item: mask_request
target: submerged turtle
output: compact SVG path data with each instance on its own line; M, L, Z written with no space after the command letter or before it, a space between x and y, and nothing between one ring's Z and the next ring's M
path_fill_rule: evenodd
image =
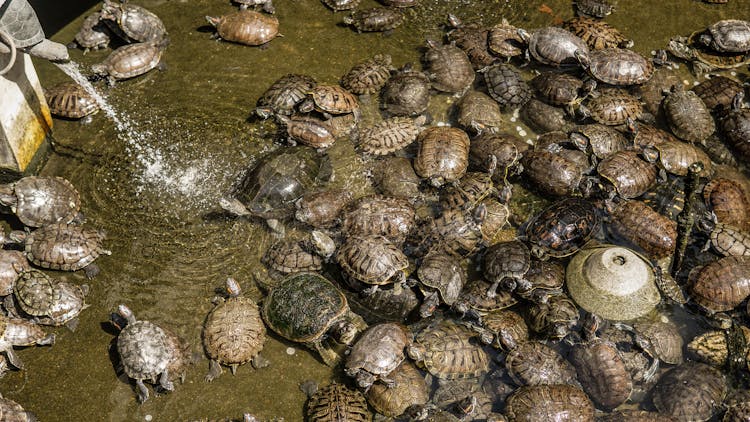
M148 380L153 383L157 383L163 390L170 391L174 390L172 376L179 375L181 379L184 374L175 374L172 370L179 369L179 362L184 359L184 351L180 341L175 336L158 325L149 321L137 320L131 310L126 305L119 305L117 314L113 315L113 321L116 326L120 326L121 318L126 320L125 326L121 330L117 338L117 349L125 374L136 381L138 399L142 403L149 399L149 393L143 381Z
M324 172L330 174L330 166L327 157L319 154L312 147L299 146L282 149L261 159L255 167L247 171L233 190L231 198L225 198L220 201L221 207L231 213L242 216L251 215L266 219L269 227L282 234L285 230L279 221L293 216L295 208L295 202L310 188L319 180L325 179Z
M279 285L272 289L269 295L265 298L262 309L262 316L268 327L279 335L291 341L303 343L312 350L316 350L327 365L334 366L341 358L326 341L329 334L341 343L350 344L359 332L367 326L360 316L350 311L346 298L338 288L326 278L318 274L309 272L292 275L284 279Z
M78 214L80 207L80 195L74 186L67 180L61 177L28 176L10 184L0 185L0 204L8 206L24 225L31 227L39 227L59 223L70 223Z
M371 416L367 406L367 401L361 392L351 389L344 385L334 382L322 388L318 388L316 383L310 381L302 384L300 388L308 394L309 398L306 407L307 420L312 421L341 421L362 422L371 421Z
M241 292L239 284L233 279L229 278L226 283L226 289L229 294L229 298L220 300L206 319L203 332L203 341L205 349L210 359L210 369L205 378L207 382L217 378L222 373L221 364L229 365L233 375L238 366L252 360L253 367L258 368L266 365L259 353L263 348L266 338L266 330L261 318L258 306L253 300L239 296Z
M45 226L30 233L18 231L12 232L9 236L11 242L23 243L25 256L36 266L56 270L71 271L84 270L88 278L92 278L98 274L99 268L93 262L101 255L110 255L111 251L104 249L103 242L105 235L102 230L93 229L73 224L59 223Z

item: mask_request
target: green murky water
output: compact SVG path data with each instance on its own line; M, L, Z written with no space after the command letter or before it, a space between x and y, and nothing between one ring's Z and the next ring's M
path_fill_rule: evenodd
M425 37L440 38L446 12L454 12L466 20L494 23L504 16L517 26L534 29L574 15L569 1L545 1L553 13L540 12L541 1L495 1L423 0L419 7L406 12L407 22L390 36L358 34L340 24L344 13L333 14L317 0L275 0L283 38L274 39L266 50L211 40L203 16L224 14L234 9L227 1L183 1L144 0L136 2L161 16L173 40L164 57L169 69L119 84L107 92L109 100L144 135L144 140L118 136L112 123L101 112L89 126L63 120L55 122L54 135L58 143L42 174L66 176L79 188L88 224L106 229L112 256L99 259L101 274L90 283L92 288L76 332L57 328L58 342L52 347L27 348L18 352L29 370L9 373L0 382L0 392L38 414L40 420L189 420L203 418L236 417L248 411L262 418L283 417L289 421L301 420L305 397L297 385L307 379L325 381L335 375L307 351L271 335L262 354L271 361L271 367L254 371L249 365L241 366L235 377L227 374L210 384L202 382L208 366L200 344L201 327L215 290L229 275L238 279L251 297L261 297L250 276L261 254L273 240L261 224L244 220L228 220L217 214L217 201L240 172L261 154L274 148L275 127L248 119L258 97L279 76L290 72L310 74L320 82L334 83L355 63L378 53L389 53L397 66L410 62L418 63ZM128 304L140 318L153 320L169 326L191 343L198 359L176 391L137 405L132 385L117 378L109 350L114 335L107 327L108 316L120 302ZM727 6L708 5L692 0L624 1L607 21L635 40L635 49L644 54L664 46L671 35L689 33L722 18L750 18L750 5L744 0L731 0ZM348 141L340 141L331 151L337 176L333 183L359 191L367 190L363 173L366 169ZM42 84L51 86L68 78L49 63L37 63ZM72 59L86 66L101 61L110 51L91 52L71 51ZM452 97L439 95L432 97L431 112L440 121ZM82 16L51 38L67 44L82 22ZM86 282L81 274L59 273L60 277L80 283ZM374 0L363 0L361 7L375 6Z

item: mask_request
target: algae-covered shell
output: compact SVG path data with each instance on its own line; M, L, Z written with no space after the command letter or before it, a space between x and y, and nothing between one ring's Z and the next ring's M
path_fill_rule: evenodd
M582 250L572 258L566 270L566 284L571 296L580 307L606 319L619 321L630 320L645 315L655 308L662 298L655 283L653 268L647 259L626 248L615 246L604 245Z

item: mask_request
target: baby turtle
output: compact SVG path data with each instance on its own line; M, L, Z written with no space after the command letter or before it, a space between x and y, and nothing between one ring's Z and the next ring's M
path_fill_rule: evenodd
M87 123L91 121L91 116L99 111L99 105L95 99L76 82L65 82L45 90L45 96L51 113L56 116L71 119L83 119L82 122Z
M405 360L405 348L411 341L411 334L405 326L393 323L384 323L369 327L351 348L344 370L347 375L356 379L357 385L366 391L377 381L391 387L395 386L395 381L388 376Z
M105 22L110 28L114 32L122 37L127 43L142 42L159 41L165 38L167 34L166 28L159 17L145 8L129 2L116 2L109 0L104 0L100 16L101 20Z
M479 91L470 90L464 94L457 106L457 121L459 125L469 132L478 134L483 133L496 133L503 124L503 117L497 102L493 100L490 96Z
M735 19L728 19L719 21L709 26L704 33L699 36L697 40L700 43L718 52L727 53L741 53L750 51L750 21Z
M742 66L750 62L750 52L728 53L718 52L700 43L698 40L705 32L698 30L688 37L680 36L674 37L668 42L668 51L677 57L691 62L693 71L697 76L701 76L715 69L730 69Z
M342 384L334 383L321 388L317 388L315 392L310 392L308 401L306 405L306 410L307 420L311 422L343 421L360 422L367 422L371 420L371 416L367 406L366 400L362 393L356 390L351 389Z
M630 145L627 139L618 131L608 126L597 124L586 125L578 126L569 132L569 138L574 145L581 150L593 156L597 159L602 159L618 151L626 150Z
M653 402L656 409L663 413L679 420L688 420L705 421L709 419L720 410L720 406L727 392L726 377L719 370L703 363L689 361L666 372L659 380L653 389Z
M19 218L23 224L29 227L38 227L60 223L67 224L74 220L78 215L80 208L80 195L74 186L66 179L59 177L27 176L13 183L0 185L0 204L10 207L11 211Z
M342 213L344 208L352 200L352 194L350 191L338 189L329 189L320 191L307 193L295 202L296 211L295 218L299 221L307 224L317 229L334 227L340 223Z
M628 85L643 84L651 78L654 72L654 67L652 63L639 54L631 50L618 48L614 47L591 51L586 56L576 51L576 56L579 60L583 68L587 70L594 78L606 84L621 86Z
M467 210L451 208L443 211L441 215L436 219L429 220L426 228L423 232L424 238L420 247L425 254L432 246L443 248L448 253L463 257L471 256L482 246L484 241L483 224L488 214L488 208L485 204L481 204L473 210Z
M596 50L619 47L624 48L629 48L633 46L633 41L625 37L621 32L604 21L581 16L578 16L563 23L563 27L582 39L588 45L591 50Z
M556 202L543 210L531 219L526 228L527 241L531 244L531 253L537 257L562 257L570 255L576 252L586 244L593 234L599 230L599 220L596 208L591 202L578 198L567 198Z
M585 105L579 107L580 113L587 117L591 117L595 122L607 125L614 126L621 125L629 121L629 119L636 120L643 114L643 106L639 100L624 89L609 88L605 90L601 90L599 95L594 98L589 97Z
M609 410L617 407L629 398L633 389L633 382L623 359L614 343L600 339L594 339L587 342L575 345L571 354L571 360L574 365L583 388L598 406Z
M529 248L522 242L518 240L514 240L506 242L499 242L487 248L482 263L483 275L489 282L493 283L487 291L487 296L491 298L495 295L498 287L502 283L503 290L512 291L518 290L527 291L531 289L531 285L524 277L525 273L529 270L531 261Z
M580 59L576 59L576 54L581 57L587 57L589 52L588 47L583 40L570 32L564 29L556 27L544 27L531 33L519 28L518 33L528 44L528 53L537 61L543 64L553 66L566 66L577 65Z
M658 259L670 256L674 253L677 235L677 222L659 213L651 208L642 201L632 200L616 205L610 213L612 222L609 227L613 233L639 248L652 259Z
M556 350L549 345L536 341L529 341L518 345L507 354L505 364L508 374L517 386L533 385L576 384L576 369Z
M281 35L278 33L279 22L276 17L249 10L239 10L239 11L218 17L206 16L206 20L217 29L217 36L224 40L252 46L261 46L268 43L276 37Z
M475 72L472 64L465 52L454 45L449 44L443 45L433 40L427 40L427 50L424 55L428 75L432 82L432 87L438 91L459 94L464 93L472 84L475 78Z
M53 345L55 341L55 334L46 334L40 326L25 319L2 316L0 318L0 352L4 353L9 363L14 367L22 370L24 366L20 359L15 353L13 349L14 346Z
M582 389L573 385L559 384L557 385L541 385L520 387L507 399L504 414L513 421L567 420L572 421L593 421L595 408L590 399Z
M373 8L363 9L357 10L343 19L344 24L353 26L358 33L365 32L381 32L390 31L400 26L403 22L403 16L399 10L381 7L375 7Z
M675 136L683 140L690 142L700 142L709 137L715 130L715 125L714 120L705 104L694 91L684 90L681 85L675 85L663 100L662 105L670 127Z
M429 399L429 391L424 378L418 369L409 360L404 360L395 370L391 372L390 377L394 382L394 385L390 387L381 383L374 383L366 393L367 401L377 412L389 417L395 418L400 416L405 413L407 409L413 406L420 406L426 404Z
M126 325L122 327L117 339L117 349L125 374L136 381L138 399L141 404L149 399L149 391L145 385L144 380L157 384L165 391L174 391L174 385L170 377L178 375L169 371L174 368L175 362L183 357L179 345L179 341L175 344L174 334L167 331L158 325L149 321L137 320L131 310L126 305L119 305L117 314L113 316L113 320L118 317L126 319ZM119 322L115 322L115 326L119 326Z
M106 77L109 84L112 85L117 81L131 78L142 75L155 68L160 67L161 63L162 55L169 42L168 37L160 40L125 45L113 51L102 63L91 66L91 69L95 74Z
M81 27L75 36L73 44L84 49L84 55L91 50L97 50L101 48L105 48L109 45L111 37L110 36L111 32L105 23L101 19L101 11L97 11L87 16L84 20Z
M406 280L404 271L409 265L408 259L401 249L385 237L377 235L349 236L346 241L337 252L336 259L344 273L349 277L354 285L364 284L367 288L359 289L363 295L373 294L381 285L396 284L395 289Z
M501 22L490 28L487 37L487 48L493 53L501 57L508 58L521 55L524 51L524 39L519 35L518 28L510 24L507 19L503 18Z
M420 316L427 319L442 302L449 306L453 305L458 298L467 278L466 271L455 257L438 248L434 248L424 256L417 272L420 283L419 288L423 292L424 298L420 310Z
M567 106L571 107L576 105L591 93L594 89L596 84L592 81L585 83L580 79L570 74L554 72L549 71L541 73L532 79L529 84L536 92L538 97L549 104L557 106Z
M341 79L341 86L350 92L358 95L378 93L386 83L390 77L390 72L393 68L391 65L392 61L391 56L386 54L377 54L372 58L356 65L347 72Z
M69 271L84 270L88 278L93 278L100 270L93 262L101 255L110 255L111 251L104 249L102 244L105 236L103 231L72 224L59 223L45 226L30 233L15 231L10 234L10 239L17 243L23 243L26 257L36 266L56 270Z
M258 100L255 112L258 116L266 119L275 114L291 115L295 110L295 106L304 100L307 94L317 83L312 77L301 74L292 74L290 73L283 76L274 82L261 96Z
M508 309L491 310L481 319L480 323L481 327L476 328L480 334L480 339L482 343L491 345L496 348L506 351L510 351L518 347L529 340L529 329L523 317L518 313Z
M696 267L689 273L689 289L691 297L697 304L711 314L718 312L730 311L740 305L750 294L750 256L728 256L701 267Z
M468 282L462 290L460 295L452 307L463 318L471 318L477 320L478 324L482 325L484 317L490 313L511 307L519 301L508 292L502 290L496 293L494 297L490 298L486 295L491 283L480 279L476 279Z
M206 318L203 331L203 342L206 352L210 359L210 369L204 380L211 382L222 374L221 364L230 366L233 375L237 367L251 360L253 367L258 368L266 364L260 355L266 339L266 331L257 305L252 299L241 297L240 285L233 278L228 278L226 282L226 289L229 294L228 299L219 299L214 308Z
M488 42L488 29L477 24L464 24L456 15L449 13L447 21L450 29L447 34L447 40L463 50L466 54L476 70L483 68L493 63L497 58L490 52Z
M347 237L354 236L365 236L372 235L383 236L396 245L401 245L416 226L416 213L414 208L406 199L374 195L369 195L350 202L344 211L344 217L342 225L342 231Z
M407 64L400 70L394 73L386 84L382 92L381 99L381 108L385 109L390 115L399 116L412 116L420 114L426 111L429 103L431 83L430 78L423 72L417 71L413 69L411 64Z
M76 327L78 322L77 318L81 311L90 305L84 303L84 298L88 290L88 286L84 285L80 287L63 281L55 280L38 270L31 269L22 273L16 283L13 292L14 296L6 296L4 304L7 310L16 312L20 309L20 313L30 316L35 323L46 325L58 326L65 325L73 331Z
M359 136L359 145L364 152L375 155L386 155L401 150L415 141L421 130L421 127L426 120L425 116L420 116L415 119L395 116L384 120L372 126L360 129Z
M416 335L414 342L407 350L408 355L431 374L441 379L475 378L487 372L489 368L489 358L484 350L477 344L470 340L476 335L471 329L448 319L443 319L437 321L425 328Z
M262 311L263 319L271 330L290 341L303 343L309 348L318 352L325 363L332 367L342 358L325 342L330 334L338 343L351 344L356 337L366 326L362 318L349 310L346 298L336 286L324 277L315 273L300 273L288 277L272 290L263 302Z
M523 106L532 96L532 91L530 86L522 77L516 68L508 63L497 63L485 68L481 70L482 71L489 95L504 109L510 109Z
M603 18L611 14L615 9L614 5L605 0L575 0L574 2L575 10L578 15L593 18Z
M313 148L305 146L282 148L261 159L254 168L248 169L232 190L231 196L220 200L220 206L232 214L243 216L251 215L265 219L272 230L282 234L285 230L279 221L293 216L296 201L310 188L318 182L324 180L330 172L330 163L325 155L318 154Z
M704 103L709 110L714 111L731 109L734 98L738 93L742 92L744 88L741 83L733 79L719 75L715 75L693 87L692 91L696 93Z
M328 118L332 115L346 114L353 113L356 119L359 119L360 107L357 98L352 93L341 87L336 85L318 84L310 90L306 99L299 105L298 109L302 112L306 113L315 110L321 112Z
M468 167L468 158L470 142L467 134L463 130L451 127L434 126L423 130L418 137L419 148L414 163L415 172L421 177L428 179L432 186L439 187L446 183L459 180L465 173Z
M630 150L623 150L614 152L599 162L596 170L605 183L603 188L610 191L610 197L617 195L626 199L638 197L646 192L656 183L657 169L655 165L642 159L637 152Z
M750 143L746 141L750 138L750 108L743 108L744 93L740 92L735 97L733 101L731 110L721 122L721 127L726 138L726 142L737 155L742 160L746 162L750 159Z

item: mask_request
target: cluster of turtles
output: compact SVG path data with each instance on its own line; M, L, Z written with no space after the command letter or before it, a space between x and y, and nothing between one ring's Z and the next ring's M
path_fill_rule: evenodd
M446 42L427 41L420 71L411 63L396 69L386 53L356 64L336 83L319 82L305 74L284 74L257 100L256 116L277 121L285 144L247 169L219 205L231 214L264 220L278 240L265 251L255 280L266 292L260 304L242 296L237 281L227 279L225 298L218 298L203 327L203 347L210 361L206 382L249 361L256 369L268 364L261 354L268 330L289 341L306 345L329 366L342 368L346 380L321 387L305 382L308 420L372 420L372 410L385 417L410 420L593 420L622 421L708 420L724 411L726 421L746 420L750 402L743 376L731 381L718 367L728 367L730 375L747 373L750 337L745 306L750 293L750 185L743 163L750 161L750 109L744 104L745 87L728 73L714 74L687 90L669 60L688 60L701 75L750 63L750 21L725 19L685 37L676 37L651 59L631 50L633 42L603 19L615 9L604 0L576 0L577 16L561 25L526 31L504 20L489 28L449 16ZM139 401L148 399L147 381L169 392L184 374L189 348L165 327L137 319L125 305L111 319L121 330L116 343L125 373L136 382ZM224 40L262 46L279 34L270 0L244 0L238 13L208 19ZM344 188L329 187L335 168L325 151L338 142L352 141L371 170L373 193L358 196ZM387 31L399 24L386 13L414 2L389 0L384 8L354 11L345 21L359 31ZM717 326L686 343L677 325L663 311L664 302L677 304ZM433 124L426 110L434 94L455 97L450 124ZM6 237L22 244L31 262L44 268L44 258L29 252L41 243L33 235L54 225ZM511 110L540 135L530 143L505 128ZM513 191L520 189L536 192L547 205L526 215ZM383 118L367 125L362 121L363 96L376 97ZM108 2L89 26L112 29L103 11L116 6L123 12L138 6ZM334 11L356 8L359 1L322 0ZM133 11L134 20L152 28L154 22ZM39 322L55 320L51 315L34 314ZM15 303L26 300L14 292Z
M88 306L84 301L90 287L72 283L49 274L43 270L75 271L83 270L88 278L92 278L100 271L94 262L99 256L111 254L103 245L105 236L102 231L83 225L79 193L69 181L60 177L27 176L13 183L0 185L0 204L4 212L14 216L6 220L9 225L24 228L0 235L3 247L0 251L0 294L3 298L3 307L0 318L0 375L12 369L23 370L24 365L14 351L14 347L52 345L55 341L55 334L48 333L43 326L65 326L74 331L80 312ZM34 420L19 405L3 397L0 401L0 414L8 420Z

